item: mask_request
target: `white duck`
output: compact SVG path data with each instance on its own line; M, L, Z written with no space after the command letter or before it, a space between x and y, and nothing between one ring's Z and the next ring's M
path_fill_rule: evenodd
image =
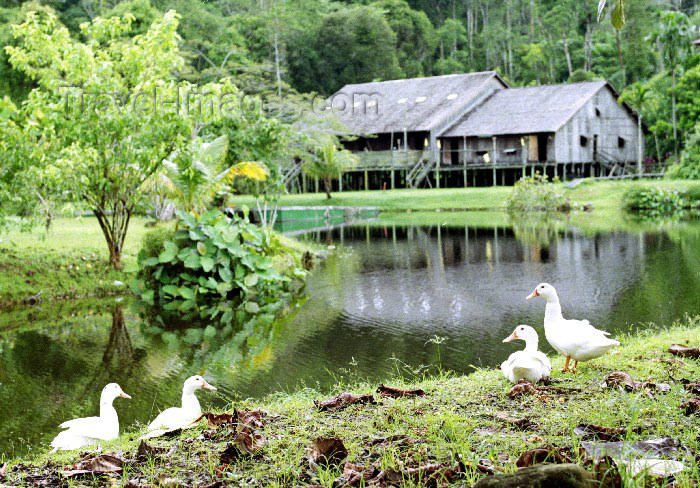
M163 411L149 424L145 438L157 436L172 430L188 427L202 415L201 407L195 393L196 390L202 389L215 391L217 389L207 382L202 376L196 375L188 378L184 383L182 395L182 406L169 408Z
M52 441L53 452L60 450L74 450L104 440L111 440L118 437L119 427L118 416L113 404L114 399L118 397L130 399L131 397L124 392L118 384L110 383L103 388L100 398L100 415L96 417L79 418L63 422L59 427L66 430L59 433Z
M562 372L570 371L575 372L579 361L586 361L600 357L613 347L621 344L616 340L606 337L609 333L595 328L588 320L580 320L564 319L561 312L561 308L556 290L553 286L547 283L540 283L526 299L537 297L543 297L546 301L544 322L545 336L552 347L567 358ZM573 369L569 369L570 359L576 360Z
M525 379L531 383L535 383L539 381L544 377L548 377L551 371L551 364L549 358L543 353L538 350L538 334L533 328L527 325L518 325L510 336L503 340L503 342L510 342L514 340L521 340L525 341L525 350L513 352L508 359L501 364L501 369L503 373L509 381L516 383L521 379Z

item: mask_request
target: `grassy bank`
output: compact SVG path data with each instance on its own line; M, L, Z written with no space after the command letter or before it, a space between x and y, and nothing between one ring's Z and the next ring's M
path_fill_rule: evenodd
M112 270L109 265L107 247L97 219L87 217L82 218L57 218L48 232L42 227L37 227L28 232L17 229L0 234L0 270L2 274L0 285L0 307L18 304L39 293L41 300L69 298L97 297L124 292L128 273ZM142 237L148 229L145 225L148 219L132 218L124 248L123 260L125 270L134 269Z
M136 257L140 249L144 234L150 229L145 224L152 220L141 217L132 218L123 251L123 271L114 271L109 264L106 242L96 219L91 217L78 218L57 218L47 233L43 227L36 227L27 232L16 229L0 234L0 309L28 302L39 293L39 300L48 301L56 299L100 297L125 293L132 274L136 269ZM310 249L311 245L280 235L284 245L300 253ZM171 222L159 225L173 225Z
M279 202L283 205L306 205L377 206L384 212L452 210L501 210L505 208L507 198L513 187L498 187L489 187L446 189L406 189L383 191L365 191L333 193L330 200L322 193L291 194L283 196ZM618 210L622 209L622 196L633 185L655 185L666 188L686 189L692 187L700 189L700 182L680 180L676 181L666 180L658 180L638 182L629 180L622 181L587 181L572 189L566 188L564 184L560 184L561 190L573 202L580 204L591 203L595 209L609 209ZM254 199L242 196L235 199L238 204L254 207Z
M112 477L115 485L146 486L172 479L184 486L205 486L218 480L234 486L299 486L313 483L330 487L342 473L344 461L399 472L431 463L492 465L497 472L515 472L515 462L524 451L548 445L572 449L574 462L582 462L578 452L582 439L573 430L582 423L626 428L625 442L670 436L684 446L669 455L686 465L673 486L692 486L700 476L698 461L700 416L685 416L679 405L691 397L679 379L700 379L700 360L676 358L666 351L672 343L700 345L700 317L657 331L646 330L629 337L618 337L624 344L610 355L580 366L578 375L562 375L562 358L554 359L552 385L540 395L527 395L512 399L507 396L510 386L497 370L477 370L474 374L458 377L444 374L437 377L406 382L392 381L392 386L422 388L427 395L393 400L374 394L377 404L351 405L340 411L319 412L313 402L344 390L371 394L377 385L339 385L334 392L322 394L309 389L292 394L274 395L260 401L244 401L231 406L237 409L261 408L265 413L260 431L266 442L254 455L240 453L232 458L223 454L234 439L228 428L208 428L205 423L171 437L149 440L155 451L125 465L124 473ZM58 480L63 467L80 459L74 452L42 456L7 469L9 483L22 483L29 476ZM318 436L340 438L348 451L347 457L339 464L310 469L306 450ZM636 380L669 383L671 390L665 393L642 389L630 392L604 388L600 385L608 373L625 370ZM138 444L138 432L129 432L105 446L102 452L110 452L133 460ZM464 476L452 482L456 486L468 485L486 475L468 468ZM644 481L623 474L624 486L644 486ZM87 476L75 483L98 486L106 481ZM528 420L521 428L498 417ZM424 482L406 479L406 486L423 486ZM199 394L206 408L207 395Z

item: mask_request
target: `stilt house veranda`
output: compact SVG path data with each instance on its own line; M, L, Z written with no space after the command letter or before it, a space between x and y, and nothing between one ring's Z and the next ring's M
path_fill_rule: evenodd
M584 176L619 175L636 166L643 153L643 139L638 117L628 106L618 103L618 95L609 83L604 81L512 88L495 71L346 85L329 99L329 104L355 139L344 144L360 157L360 164L338 181L339 189L478 186L513 183L523 175L537 171L565 179Z

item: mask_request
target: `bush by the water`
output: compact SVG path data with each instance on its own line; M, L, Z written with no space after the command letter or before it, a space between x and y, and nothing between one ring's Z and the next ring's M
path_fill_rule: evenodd
M672 178L693 179L697 180L700 179L700 122L696 127L695 131L686 142L686 146L682 153L681 158L679 163L671 166L666 175Z
M216 319L225 324L244 322L254 316L272 319L302 286L306 273L302 267L298 253L284 245L276 234L250 223L246 217L228 216L218 210L210 210L198 218L188 213L179 213L178 231L156 229L146 234L138 259L140 272L135 287L143 300L166 311L176 311L188 318Z
M668 215L672 215L691 207L691 199L685 191L661 188L656 186L646 186L639 185L631 187L624 195L623 200L624 206L627 211L641 213L652 214L661 216Z
M507 201L507 206L509 210L519 212L536 210L539 211L568 211L570 207L569 202L553 183L549 182L546 176L537 172L532 176L522 178L516 182L510 195Z

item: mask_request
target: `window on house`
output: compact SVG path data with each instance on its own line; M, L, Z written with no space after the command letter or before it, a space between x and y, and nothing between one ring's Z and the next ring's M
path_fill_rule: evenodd
M580 136L580 144L582 147L586 147L588 142L588 138L585 136Z
M595 108L595 113L596 117L600 117L601 115L601 113L599 109L597 108Z
M625 142L626 142L624 138L618 136L617 141L618 148L624 148L625 146Z
M508 149L504 149L503 152L505 154L514 154L516 153L516 149L514 148L506 148Z

